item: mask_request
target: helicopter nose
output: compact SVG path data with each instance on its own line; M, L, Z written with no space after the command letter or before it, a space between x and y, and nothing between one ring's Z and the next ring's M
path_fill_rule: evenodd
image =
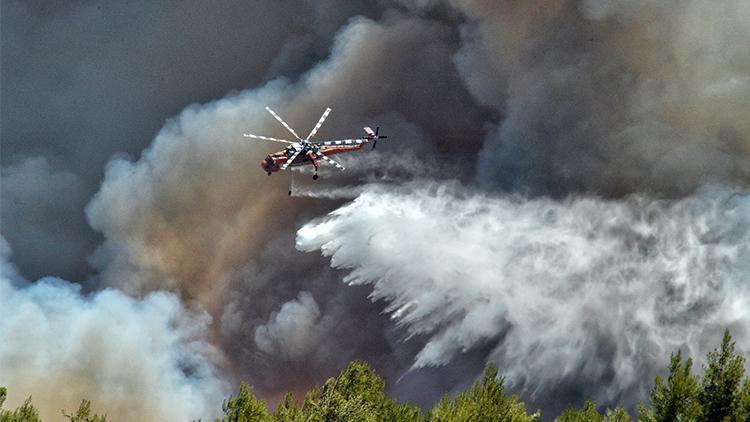
M260 162L261 166L262 167L264 171L268 172L269 174L274 170L275 164L273 160L269 155L265 159Z

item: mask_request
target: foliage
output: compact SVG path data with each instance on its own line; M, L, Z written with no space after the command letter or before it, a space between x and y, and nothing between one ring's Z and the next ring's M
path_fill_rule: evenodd
M222 419L217 419L217 422L259 422L272 421L267 408L265 401L258 399L252 392L250 387L243 383L240 386L240 391L236 397L230 397L224 401L222 408L225 414Z
M556 422L603 422L604 418L596 409L596 404L592 401L587 401L580 410L575 410L570 407L561 414L556 420Z
M309 391L301 405L288 392L274 412L270 412L265 401L258 399L247 385L241 384L237 395L226 398L222 407L224 415L215 422L337 422L341 421L470 422L540 422L541 413L527 414L524 403L518 397L506 394L503 378L498 375L498 368L491 364L486 367L482 377L469 388L452 398L446 395L427 413L422 413L418 407L396 402L384 392L385 382L366 362L354 361L336 377ZM647 405L640 405L638 422L750 422L750 379L744 378L744 358L735 353L735 344L726 330L720 347L708 354L702 378L692 374L692 359L683 360L680 350L671 356L666 379L656 376ZM632 422L631 416L621 407L600 412L595 402L588 401L579 409L569 408L556 418L555 422ZM31 403L31 396L16 410L2 410L8 391L0 386L0 422L40 422L39 412ZM90 401L84 399L75 414L62 413L69 422L106 422L106 416L92 414Z
M640 420L650 422L694 421L701 415L701 408L697 399L698 385L698 380L696 376L691 375L692 360L688 358L683 365L681 352L679 351L671 356L668 376L666 382L660 377L656 377L650 398L652 408L640 407Z
M475 383L468 391L460 393L451 401L446 395L429 414L429 420L437 422L448 421L487 421L530 422L540 420L540 413L531 415L526 413L524 404L514 396L506 396L504 390L504 379L498 377L498 369L495 365L489 364L484 372L482 380Z
M632 420L630 415L623 407L618 407L613 410L611 409L607 409L604 421L607 422L631 422Z
M744 373L744 358L735 353L735 345L728 330L724 334L720 348L708 353L707 364L703 366L704 374L701 380L691 374L692 360L688 359L682 365L680 352L672 356L669 368L669 374L666 384L660 377L656 377L654 387L651 393L651 407L640 406L640 420L646 422L694 421L703 422L750 422L750 379L741 384Z
M41 422L38 411L31 403L31 397L27 398L23 404L13 411L7 410L3 410L2 407L7 396L7 389L4 387L0 387L0 422Z
M63 410L62 412L63 416L71 422L106 422L106 415L100 416L96 414L91 415L91 403L88 399L83 399L76 413L74 414L68 414Z
M701 416L697 420L706 422L719 421L740 421L744 415L740 415L740 393L739 388L744 372L744 358L735 354L735 345L728 330L724 334L720 350L715 350L709 353L698 393L698 399L702 408Z
M596 407L596 403L592 401L586 401L584 405L580 410L576 410L569 408L560 415L554 422L631 422L631 418L627 411L620 407L614 409L607 409L604 415L600 414Z
M746 379L743 385L743 387L739 394L738 416L737 419L742 422L750 422L750 379Z
M291 392L287 392L283 400L277 408L273 416L273 420L280 422L300 422L305 420L303 411L299 405L295 402Z
M419 421L421 417L419 408L406 405L400 405L384 393L385 382L366 362L354 361L336 378L329 379L320 391L315 391L306 398L303 408L305 421L390 421L394 420L405 421Z

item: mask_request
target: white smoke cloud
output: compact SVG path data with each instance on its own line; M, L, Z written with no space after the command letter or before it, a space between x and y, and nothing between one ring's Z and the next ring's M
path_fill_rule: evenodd
M518 196L493 197L467 191L461 185L422 183L396 189L372 188L325 218L307 224L298 231L297 249L329 255L332 267L349 269L345 283L372 285L372 300L385 299L393 319L411 334L427 335L430 339L415 358L414 367L442 365L466 351L497 342L488 358L499 363L511 386L527 393L553 392L562 385L579 385L578 397L594 397L605 404L617 400L629 406L643 399L657 371L661 371L670 354L679 348L698 359L717 344L725 326L733 329L741 353L750 353L750 262L750 198L723 188L706 188L694 197L674 201L654 200L638 196L616 201L582 197L558 201L545 198L529 199Z
M45 420L59 420L61 409L75 410L83 397L92 400L94 411L107 414L111 419L148 421L187 420L217 416L222 398L228 393L228 387L219 377L215 366L221 358L219 352L202 340L209 322L208 315L187 311L173 294L161 292L153 293L137 300L114 290L106 290L90 295L83 295L79 285L55 278L44 278L32 284L20 279L7 259L10 250L0 237L3 254L0 264L0 339L0 384L9 387L8 407L17 406L30 395Z
M284 303L279 311L272 314L266 324L256 327L254 338L257 347L262 351L270 355L279 355L283 359L290 361L296 361L311 356L324 339L331 324L331 319L320 320L321 312L313 297L309 292L304 291L299 293L297 299Z

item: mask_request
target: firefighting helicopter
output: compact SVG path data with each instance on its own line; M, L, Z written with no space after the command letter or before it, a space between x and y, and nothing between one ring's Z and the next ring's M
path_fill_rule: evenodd
M242 136L249 138L288 144L284 150L269 154L260 164L263 169L269 176L278 171L297 166L312 165L314 169L313 180L317 180L319 167L318 158L340 170L346 170L343 166L329 157L329 155L359 150L372 140L374 150L378 139L384 139L388 136L379 135L379 126L374 131L369 127L363 127L366 135L364 138L326 140L315 142L310 141L331 112L330 107L326 109L307 137L303 139L276 113L268 107L264 108L287 129L297 140L296 142L287 140L246 133Z

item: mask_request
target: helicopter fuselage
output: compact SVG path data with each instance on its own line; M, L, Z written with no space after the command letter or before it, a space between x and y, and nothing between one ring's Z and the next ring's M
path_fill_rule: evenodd
M279 171L282 165L287 162L294 152L294 149L288 148L284 150L269 154L265 159L260 162L262 169L269 174ZM364 143L357 145L346 145L324 146L318 146L319 151L328 156L341 153L361 150L365 145ZM303 154L299 154L295 160L288 166L293 167L307 165L313 165L317 168L317 158L312 150Z

